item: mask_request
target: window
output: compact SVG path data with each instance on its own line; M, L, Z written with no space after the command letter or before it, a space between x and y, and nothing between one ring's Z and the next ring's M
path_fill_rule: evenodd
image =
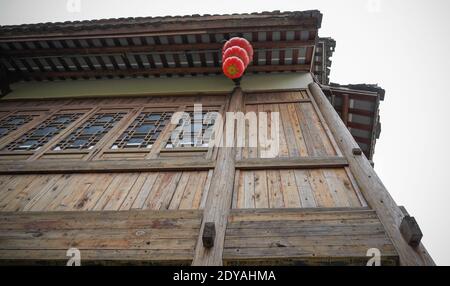
M65 114L56 114L52 116L43 122L20 137L19 139L15 140L4 147L2 151L34 151L39 149L72 123L80 117L84 113L69 113Z
M125 112L102 112L93 115L81 126L77 128L70 134L56 145L53 149L54 151L69 150L91 150L127 113Z
M151 148L159 136L166 126L170 123L170 119L173 113L171 112L141 112L138 116L112 145L110 149L138 148Z
M151 160L161 158L197 157L212 158L218 149L210 147L217 114L208 112L223 112L225 96L221 95L213 96L184 95L182 96L169 96L98 98L45 101L31 101L24 106L23 102L14 102L11 107L2 105L0 112L0 160L10 161L21 160L36 161L40 160L85 161L110 160ZM197 103L207 102L201 113L202 119L194 118L194 112ZM185 119L172 125L172 116L179 111L186 112ZM176 127L184 127L178 138L170 138Z
M12 115L8 116L0 121L0 138L6 136L20 127L27 123L28 123L38 116L39 115L31 114L25 114L21 115Z
M219 109L212 107L207 107L202 109L202 117L198 119L194 117L194 110L189 110L183 115L166 144L165 148L169 149L173 148L194 147L208 147L211 139L213 129Z

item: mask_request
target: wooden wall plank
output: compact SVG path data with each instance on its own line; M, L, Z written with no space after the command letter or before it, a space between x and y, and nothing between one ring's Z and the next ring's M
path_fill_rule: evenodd
M24 188L18 193L15 193L15 195L12 199L8 200L6 207L1 210L6 211L18 211L24 208L27 203L36 195L38 194L41 188L45 188L47 184L51 184L55 181L54 178L46 176L39 175L34 177L34 179Z
M44 192L40 197L34 204L34 205L29 208L30 211L41 211L45 210L48 205L52 202L57 199L60 193L64 191L64 189L72 179L73 175L68 174L60 177L51 188L46 191L44 189ZM19 178L22 176L16 176Z
M132 205L132 209L140 209L144 208L145 203L159 175L158 171L153 173L149 173L146 180Z
M267 182L268 186L269 202L269 207L272 208L283 208L284 206L283 194L282 192L281 185L280 172L277 170L267 170Z
M175 191L177 185L182 173L180 172L173 172L161 174L162 179L160 185L158 186L155 184L153 188L155 190L150 193L150 195L147 199L146 204L146 208L157 210L164 209L168 208L171 199Z
M113 191L112 191L108 201L107 200L102 209L105 210L118 210L130 191L133 187L137 180L140 174L136 173L130 173L132 174L127 174L125 178L121 181L119 185L114 187ZM111 188L112 184L108 187ZM103 195L105 196L106 191Z
M300 153L299 155L303 157L308 156L308 152L306 144L303 137L302 132L299 121L299 119L296 112L295 105L296 104L288 104L287 107L289 116L292 123L292 127L295 134L295 140Z
M255 191L254 179L254 175L253 171L246 171L248 172L244 172L243 177L244 175L244 200L243 207L246 208L254 208L255 206L255 195L254 191Z
M187 187L191 174L191 172L183 172L183 173L177 186L175 192L171 201L169 205L168 209L178 209L180 205L183 195Z
M25 176L19 177L15 177L13 178L3 186L2 187L2 191L0 194L0 200L5 203L3 203L3 208L7 202L11 200L14 196L22 190L36 178L35 176L31 175L27 175Z
M382 265L398 265L398 255L375 212L366 209L354 208L291 209L280 210L271 209L239 210L233 210L230 216L225 238L224 253L224 264L229 265L239 265L246 264L250 265L307 264L321 265L332 264L348 264L365 265L368 259L366 253L369 248L378 248L381 252Z
M301 207L308 208L313 207L317 207L317 204L314 197L314 193L308 178L308 171L306 170L294 170L294 172L299 194L300 202Z
M130 210L142 187L147 179L147 178L149 174L147 173L140 173L132 187L127 194L125 198L120 206L119 210Z
M193 200L191 206L192 209L199 209L201 204L202 198L205 194L204 193L204 187L206 184L206 182L208 174L205 172L199 172L197 179L197 184Z
M29 211L39 199L52 189L56 182L61 179L63 175L55 175L48 177L49 179L47 184L37 189L40 191L35 195L32 197L28 197L30 198L26 203L20 210L23 211Z
M346 159L342 157L328 157L330 156L317 157L313 157L291 158L269 158L247 159L240 160L236 162L236 168L242 170L248 170L271 169L302 169L323 168L344 167L348 165Z
M318 207L333 207L337 206L334 201L330 191L327 184L322 170L309 170L308 178L313 190L316 202Z
M165 159L141 160L109 160L88 161L72 160L67 161L57 160L51 160L27 162L21 162L13 163L4 161L0 163L0 174L47 174L70 173L90 173L133 172L156 171L187 171L192 170L196 171L203 170L208 170L214 168L214 162L211 160L206 160L202 158L197 158L189 157L187 158Z
M94 184L98 177L92 174L88 175L80 175L74 176L73 180L66 186L64 191L59 194L64 193L63 197L56 199L60 202L53 202L56 204L52 207L50 206L46 207L50 210L56 210L60 211L67 210L72 210L74 202L76 202L82 194L89 190L90 187Z
M250 208L310 208L333 207L361 207L362 203L357 196L357 191L353 186L343 167L339 168L297 169L288 169L248 170L241 170L238 175L235 191L236 200L232 207L237 209Z
M19 175L15 176L0 188L0 193L3 197L0 201L0 211L61 211L124 210L149 208L154 209L198 209L205 200L204 196L209 190L210 172L204 171L188 172L155 172L113 173L104 173L40 175Z
M288 146L289 154L290 157L299 157L300 155L300 149L296 144L296 136L295 136L293 128L291 119L289 115L288 107L284 104L280 104L279 107L280 116L280 120L283 122L283 126L286 137L286 141Z
M187 264L192 261L196 242L202 219L201 211L141 211L120 212L116 211L86 212L35 212L31 215L22 215L28 213L14 212L0 213L2 224L0 235L0 264L33 263L67 263L66 250L72 247L77 247L82 252L82 264L98 263L103 264L127 263L174 264ZM30 230L30 225L36 227Z
M200 177L198 172L194 172L189 179L188 184L181 198L179 209L187 209L191 208L195 196L198 189L199 181Z
M298 187L297 187L294 174L294 170L280 170L280 175L282 191L283 194L284 206L288 208L295 207L297 207L301 205L298 191Z
M267 183L267 174L265 170L262 170L258 171L254 171L255 185L254 191L255 197L255 208L268 208L269 206L269 197Z
M80 210L84 211L88 210L90 211L94 209L98 201L102 195L112 182L116 174L101 174L96 176L95 183L91 185L85 192L81 193L79 198L73 204L73 210Z

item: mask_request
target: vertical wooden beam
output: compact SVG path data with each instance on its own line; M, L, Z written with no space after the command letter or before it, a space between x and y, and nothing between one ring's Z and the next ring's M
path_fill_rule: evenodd
M231 206L234 184L236 147L217 147L219 148L216 166L213 175L210 188L205 206L202 224L194 255L193 265L201 265L220 266L223 264L222 257L227 221ZM243 92L238 86L233 91L230 97L227 112L236 112L243 111L244 107ZM214 245L210 248L205 248L203 244L203 240L202 236L206 222L214 222L216 231ZM225 133L225 125L224 127L224 135Z
M342 97L342 103L341 116L342 120L346 127L347 125L348 127L348 121L349 103L349 95L347 94L343 94Z
M379 178L370 164L369 160L364 155L353 155L352 150L359 147L356 142L320 88L316 83L311 83L308 87L339 146L348 161L350 170L351 170L369 206L376 211L385 229L392 241L399 255L401 265L434 265L434 262L423 245L421 244L414 248L409 245L402 236L399 228L404 215L391 196Z

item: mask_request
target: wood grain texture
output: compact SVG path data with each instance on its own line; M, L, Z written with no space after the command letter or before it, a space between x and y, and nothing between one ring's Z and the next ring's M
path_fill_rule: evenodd
M89 173L38 175L32 175L0 176L2 183L0 187L0 211L76 211L109 210L150 209L156 210L199 209L209 189L209 185L207 185L208 171L162 172L106 173L99 174Z
M249 98L245 107L246 113L253 112L257 114L259 124L260 122L261 111L267 113L268 136L270 134L271 126L276 123L271 122L271 113L279 113L279 152L276 157L279 158L302 158L312 156L332 156L339 155L339 150L336 150L332 140L329 136L327 129L313 105L309 99L297 99L297 101L289 99L291 96L286 99L286 93L269 93L262 95L247 95ZM237 159L261 158L261 150L260 146L250 149L249 140L254 128L249 127L249 121L246 119L246 131L245 146L237 152L242 155ZM257 103L256 99L260 99L262 101ZM293 92L288 94L294 94L298 94Z
M343 208L295 209L290 208L282 210L263 209L251 210L233 210L230 215L226 233L223 258L225 265L364 265L368 262L367 250L371 248L378 248L381 252L381 265L398 265L398 255L375 212L365 208Z
M363 206L358 197L359 191L354 188L349 177L343 168L291 169L287 168L279 169L271 167L270 169L264 170L240 170L238 181L234 194L236 203L232 208L290 208L294 207L298 208L325 207L359 207Z
M211 179L211 185L205 205L204 216L204 220L202 224L201 232L202 234L205 222L214 222L216 227L216 236L214 246L208 249L204 248L201 235L198 236L193 265L222 265L222 253L228 214L232 205L232 199L235 182L235 160L237 152L235 147L227 147L225 148L220 148L218 152L217 160L221 164L217 164ZM228 112L236 112L243 111L244 106L243 91L239 88L235 88L229 97L229 103L227 109ZM232 141L236 142L235 136Z
M27 212L8 212L0 214L1 227L0 236L0 264L30 264L39 263L64 265L67 261L66 250L72 247L78 248L81 253L81 265L92 264L165 264L188 265L192 261L195 245L200 227L202 216L200 211L141 211L120 212L116 211L86 212L35 212L31 214Z
M302 169L323 168L344 167L348 165L346 158L341 157L322 156L324 157L313 157L291 158L265 158L245 159L236 161L236 169L246 170L275 169Z
M0 162L0 174L40 174L63 173L97 173L120 172L156 171L161 170L169 171L188 170L208 170L214 168L214 162L210 160L206 160L202 158L178 158L174 159L163 159L141 160L117 160L109 161L105 160L93 161L69 160L48 160L28 162L18 162L14 163Z

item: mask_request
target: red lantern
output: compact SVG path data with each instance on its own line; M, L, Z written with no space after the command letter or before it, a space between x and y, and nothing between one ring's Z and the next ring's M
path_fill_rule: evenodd
M251 45L246 39L238 37L233 37L226 42L223 48L222 53L223 53L230 47L234 46L238 46L242 48L247 51L248 56L250 60L250 62L253 58L253 49Z
M243 62L245 67L247 67L250 61L246 51L242 48L238 46L232 46L225 50L224 54L223 52L222 62L223 62L228 58L232 56L234 56L240 58Z
M222 64L223 73L229 78L231 79L235 79L240 78L243 74L245 67L244 62L239 58L235 56L232 56L225 59Z

